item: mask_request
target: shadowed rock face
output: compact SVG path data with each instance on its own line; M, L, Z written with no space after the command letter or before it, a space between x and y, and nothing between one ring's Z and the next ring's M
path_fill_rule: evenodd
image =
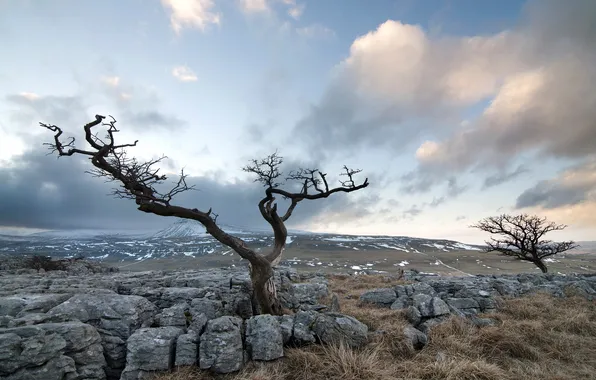
M326 278L318 274L300 274L289 268L278 268L274 277L284 307L294 311L294 315L274 316L252 316L249 275L242 270L161 271L76 275L57 273L4 274L0 276L0 377L13 380L84 379L92 380L143 379L158 371L170 369L175 365L196 365L217 373L227 373L240 370L248 360L268 361L283 356L285 346L342 342L353 347L366 345L369 333L367 326L353 318L336 312L340 305L336 295L332 311L320 304L320 299L329 295ZM492 319L475 317L479 313L488 313L496 309L495 296L518 296L542 290L559 297L570 291L590 299L596 297L596 276L565 276L533 274L455 278L425 277L409 273L406 278L413 283L364 292L362 301L379 307L397 309L406 308L412 326L404 330L404 337L415 349L426 345L426 332L452 315L469 318L479 326L494 324Z

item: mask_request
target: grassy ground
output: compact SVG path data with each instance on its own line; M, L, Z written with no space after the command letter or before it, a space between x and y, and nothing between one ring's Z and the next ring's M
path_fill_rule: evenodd
M415 379L500 380L528 379L555 380L596 379L596 302L577 297L558 299L542 294L515 299L499 300L498 312L489 315L500 322L497 326L479 328L455 317L431 330L428 345L418 352L403 341L402 330L407 323L403 312L376 308L359 304L358 296L367 289L396 285L395 281L377 275L373 276L331 276L330 287L340 296L343 313L355 316L377 333L365 349L352 350L342 346L330 347L314 346L298 349L285 349L285 358L269 363L251 363L239 373L223 376L216 376L190 368L180 368L174 372L156 376L154 380L205 380L214 378L232 380L322 380L339 379L350 380Z
M385 271L390 273L395 272L398 268L415 269L424 272L446 275L461 275L465 273L478 274L489 274L531 272L540 272L533 264L516 260L493 253L474 251L430 252L422 253L404 252L393 250L342 250L330 251L299 249L291 247L284 251L283 257L285 261L300 271L321 270L328 273L345 272L355 265L364 268ZM106 262L125 270L135 271L156 270L193 269L218 268L231 265L243 265L239 257L232 252L225 255L219 253L194 258L183 256L164 259L153 259L136 262ZM551 273L563 272L590 273L596 272L596 254L590 253L583 253L552 257L556 261L546 263ZM291 261L296 257L298 261Z

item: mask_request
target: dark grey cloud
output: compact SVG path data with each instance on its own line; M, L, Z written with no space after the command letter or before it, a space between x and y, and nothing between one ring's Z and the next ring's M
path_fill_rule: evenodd
M467 219L467 216L463 215L460 215L456 217L455 220L456 221L461 221Z
M588 201L596 201L596 160L586 162L568 169L557 177L549 180L540 181L534 186L526 190L518 196L515 206L518 209L539 206L548 209L577 204Z
M186 125L186 122L181 119L174 116L165 114L155 110L134 112L125 108L122 113L123 120L128 122L133 128L136 126L137 129L142 128L159 128L174 129Z
M397 127L403 122L403 117L399 108L389 104L372 104L371 101L354 93L350 80L345 78L345 82L336 82L329 87L318 104L312 104L307 114L294 126L290 139L292 141L299 141L315 151L320 152L325 156L336 150L347 149L359 149L367 146L386 147L397 144L399 146L409 143L418 132L414 129L403 128L399 136L396 136Z
M492 175L485 178L482 188L487 189L510 181L518 177L522 174L529 172L529 169L522 165L520 165L514 170L509 172L502 170L497 173Z
M86 159L79 157L62 157L48 156L41 146L41 141L35 141L33 145L40 148L28 151L13 161L11 166L0 168L0 226L60 229L98 228L105 229L129 229L138 230L159 228L173 222L173 218L166 218L139 212L134 201L113 198L110 194L116 183L107 183L84 172L92 167ZM237 181L233 183L219 183L217 173L204 177L188 177L188 184L195 185L198 190L186 192L177 196L173 202L178 205L206 210L210 208L219 215L218 221L224 224L249 227L267 227L258 210L257 203L264 195L264 188L250 181ZM322 200L300 202L288 224L289 227L306 222L330 209L338 209L340 203L346 202L346 207L362 206L359 212L366 212L366 205L375 200L366 200L361 203L351 203L349 197L338 195ZM290 203L279 198L279 209L284 210ZM170 181L176 181L175 175Z
M411 219L421 214L423 210L422 209L424 206L421 207L417 205L414 205L402 212L402 217L406 219Z
M84 124L83 120L87 120L89 116L87 111L88 107L82 98L78 95L66 96L38 96L34 94L10 94L5 97L6 103L10 106L12 110L9 115L9 119L11 123L11 131L17 134L24 135L30 134L34 128L39 128L38 121L42 121L53 124L60 122L64 125L80 125Z

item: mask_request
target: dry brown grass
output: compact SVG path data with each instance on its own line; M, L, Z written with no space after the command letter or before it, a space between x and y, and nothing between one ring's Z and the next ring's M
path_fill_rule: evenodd
M358 297L364 290L398 284L395 280L380 276L331 276L330 287L340 298L343 313L352 315L368 325L375 333L371 343L365 349L353 350L343 346L329 347L314 346L298 349L286 349L286 357L271 363L252 363L238 373L224 376L217 376L191 368L182 368L175 372L158 376L158 380L202 380L213 379L246 380L327 380L336 379L357 380L406 379L503 380L525 379L558 380L596 379L596 302L577 297L560 299L541 294L515 299L500 300L498 312L489 316L499 321L497 326L478 328L466 321L453 317L445 323L433 328L429 334L429 343L423 350L415 351L403 341L402 330L407 324L403 312L377 308L359 304Z

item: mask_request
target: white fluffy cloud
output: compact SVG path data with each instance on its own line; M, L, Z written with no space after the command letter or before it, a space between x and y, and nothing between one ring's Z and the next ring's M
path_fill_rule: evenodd
M176 34L180 34L183 28L188 27L197 28L203 31L211 24L220 25L222 14L214 11L215 4L214 0L161 0L162 5L170 11L170 20L171 26Z
M177 66L172 69L172 75L177 79L180 81L184 82L188 82L197 81L197 78L198 79L196 75L189 67L185 66Z
M239 4L241 9L244 13L252 13L269 12L270 8L267 0L239 0Z

